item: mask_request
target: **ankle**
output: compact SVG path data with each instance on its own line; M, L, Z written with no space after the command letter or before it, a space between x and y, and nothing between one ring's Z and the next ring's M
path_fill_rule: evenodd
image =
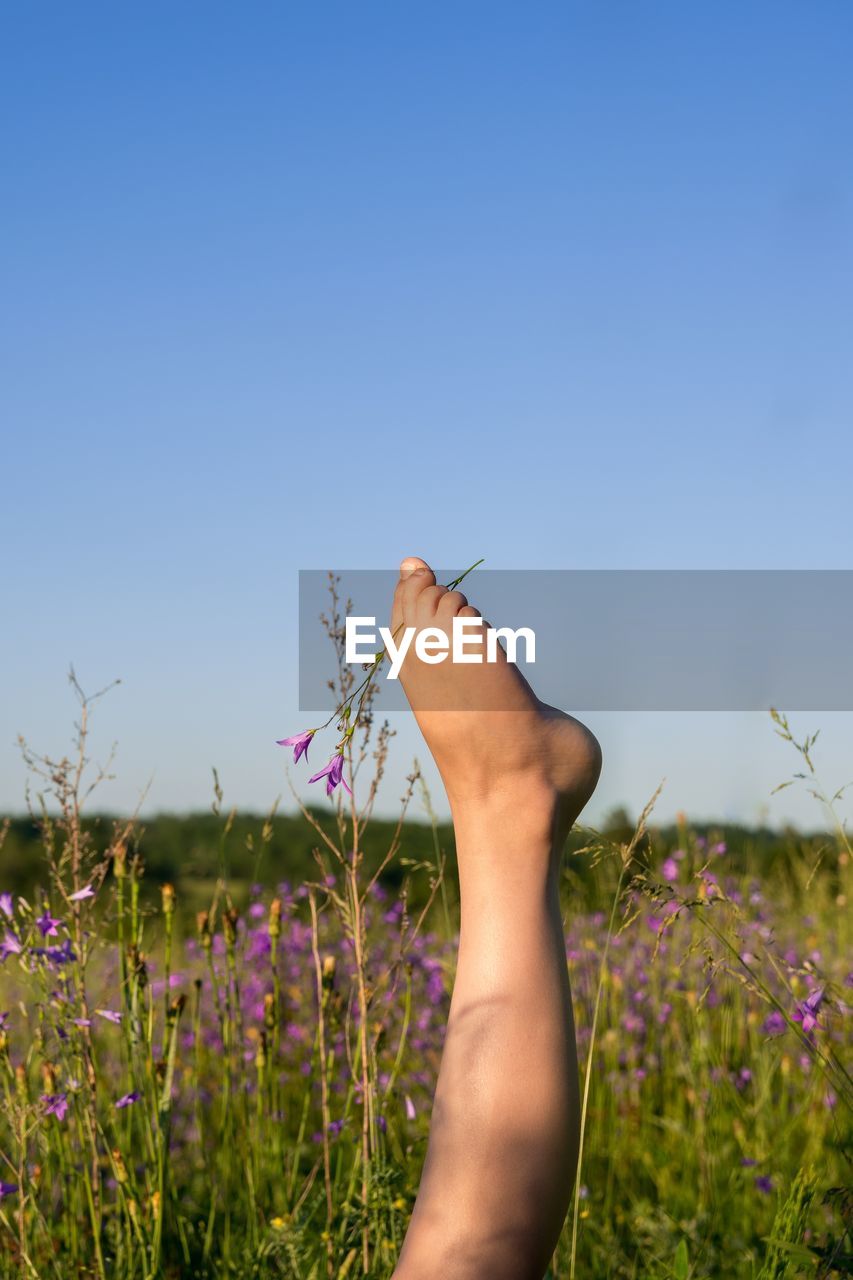
M466 788L464 792L455 794L453 788L447 788L458 845L490 842L499 847L517 846L529 851L536 848L551 849L560 838L560 795L539 771L531 770L509 779L503 776L498 787Z

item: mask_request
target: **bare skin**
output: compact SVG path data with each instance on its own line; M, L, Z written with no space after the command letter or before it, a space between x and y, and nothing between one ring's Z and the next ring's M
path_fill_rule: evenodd
M587 728L571 717L540 702L516 668L505 660L484 665L424 664L410 648L400 678L446 788L455 826L461 899L461 928L457 969L422 1181L394 1280L542 1280L567 1212L575 1177L580 1116L574 1026L557 887L560 856L566 834L594 790L601 767L600 746ZM453 616L480 617L461 592L446 592L422 559L404 559L392 614L392 626L450 628Z

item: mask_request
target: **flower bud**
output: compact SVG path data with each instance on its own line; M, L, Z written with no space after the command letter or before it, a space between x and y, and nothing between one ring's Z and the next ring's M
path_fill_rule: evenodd
M276 940L280 937L281 931L281 925L282 903L280 898L274 898L270 905L268 932L271 940Z
M259 1073L262 1073L266 1065L267 1044L266 1039L266 1035L262 1032L259 1038L258 1045L254 1061L255 1066Z
M201 943L204 949L209 951L211 946L210 924L209 911L199 911L196 917L197 932Z
M126 1166L121 1151L117 1148L112 1150L112 1157L115 1168L115 1175L117 1183L124 1184L128 1181L128 1175Z
M162 907L163 913L168 916L173 915L175 908L175 898L176 898L174 886L170 882L162 885L161 889Z
M223 913L223 930L226 943L229 947L233 947L236 940L237 926L239 915L235 907L230 907Z

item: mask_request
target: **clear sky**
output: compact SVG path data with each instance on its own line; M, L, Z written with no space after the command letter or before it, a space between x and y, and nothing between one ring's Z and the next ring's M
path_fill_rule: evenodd
M302 727L295 709L296 571L301 567L387 567L407 552L458 566L484 555L491 567L851 567L853 191L853 10L843 2L504 4L62 3L0 9L2 223L0 596L0 810L22 808L24 779L13 741L20 730L42 749L64 749L74 712L64 675L71 660L89 688L123 677L100 714L97 749L119 739L118 780L102 793L104 805L128 807L150 779L149 810L206 806L215 762L230 802L264 809L286 785L277 737ZM815 819L788 790L771 802L767 792L794 765L762 716L595 716L607 770L592 817L622 800L636 810L664 774L669 780L661 814ZM853 776L852 716L822 714L828 781ZM391 809L418 738L401 718L386 808Z

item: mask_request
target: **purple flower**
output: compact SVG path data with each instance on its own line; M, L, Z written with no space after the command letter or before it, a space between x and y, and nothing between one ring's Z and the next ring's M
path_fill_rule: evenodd
M35 921L40 930L43 937L54 936L59 932L57 926L62 922L58 919L51 916L48 906L46 906L43 915Z
M771 1193L773 1189L773 1183L770 1177L762 1175L757 1175L754 1180L757 1191L758 1190L765 1194Z
M0 960L5 960L9 955L22 953L22 946L16 935L11 931L7 929L4 940L0 945Z
M276 745L293 747L294 755L294 763L297 763L303 754L308 760L308 748L313 737L316 731L312 729L281 740L277 740Z
M116 1109L122 1109L127 1107L138 1101L141 1096L140 1092L136 1091L133 1091L124 1095L114 1103Z
M8 918L12 918L14 909L13 901L13 897L9 892L0 893L0 909Z
M107 1020L115 1024L120 1024L122 1017L121 1012L114 1011L103 1009L96 1009L95 1013Z
M775 1036L783 1033L787 1028L787 1022L783 1014L777 1010L773 1010L764 1021L762 1029L766 1034Z
M823 1001L824 995L823 989L819 988L814 991L803 1001L798 1004L792 1016L793 1020L802 1024L803 1031L807 1034L820 1025L816 1015Z
M324 777L327 778L326 790L327 796L331 796L339 784L342 784L349 794L353 795L351 789L343 777L343 769L344 763L343 754L339 752L332 759L323 769L309 779L310 784Z
M54 1095L42 1095L40 1100L45 1106L45 1115L55 1115L60 1122L64 1120L68 1109L68 1098L66 1092Z
M69 901L74 902L81 901L95 897L95 891L90 884L69 896Z
M76 959L71 943L71 939L67 937L61 945L42 948L32 948L33 956L46 959L51 965L60 966Z
M416 1116L416 1112L414 1104L408 1094L404 1096L405 1111L407 1119L411 1122L415 1120Z
M676 880L678 876L678 865L676 861L673 857L668 857L664 862L661 869L663 878L668 882L672 882Z
M0 1181L0 1201L16 1193L19 1189L18 1185Z
M722 841L713 846L712 852L718 855L725 855L727 851L727 846L726 842Z

